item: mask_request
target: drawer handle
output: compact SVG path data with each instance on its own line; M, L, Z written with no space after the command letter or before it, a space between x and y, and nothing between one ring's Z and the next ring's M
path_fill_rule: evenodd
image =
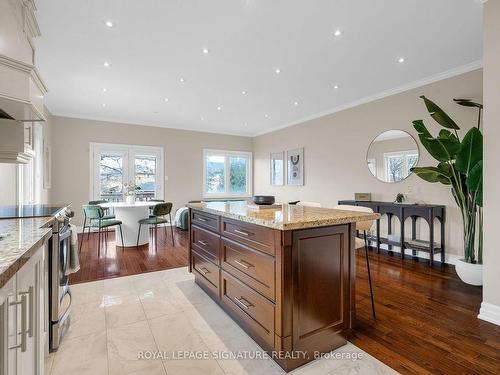
M234 229L234 232L242 235L247 236L253 235L253 233L240 230L236 229Z
M234 296L234 300L241 306L246 309L248 309L253 306L252 304L242 297L239 298L235 297Z
M239 260L233 260L234 262L235 263L247 269L251 268L249 267L254 267L253 265L243 260L237 261Z
M206 219L201 217L197 217L196 220L203 222L206 222L207 220Z
M27 348L27 337L29 330L27 327L27 309L28 299L26 294L21 294L21 301L11 302L10 305L12 306L21 304L21 333L20 331L21 339L21 343L17 345L7 348L10 350L21 348L21 352L26 352Z
M208 242L200 240L197 241L197 242L202 245L204 246L208 246L209 245Z
M204 267L200 268L200 271L205 275L209 273L210 273L210 271Z

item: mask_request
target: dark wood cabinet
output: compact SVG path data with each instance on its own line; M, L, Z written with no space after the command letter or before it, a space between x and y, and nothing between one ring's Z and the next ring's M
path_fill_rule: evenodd
M284 370L290 371L314 359L317 352L328 352L346 343L345 337L350 334L355 318L354 288L355 272L355 254L354 247L355 223L296 230L280 230L220 216L190 208L191 268L197 283L250 335L257 341Z

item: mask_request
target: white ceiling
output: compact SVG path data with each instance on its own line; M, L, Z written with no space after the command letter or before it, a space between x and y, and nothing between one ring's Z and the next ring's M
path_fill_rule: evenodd
M482 6L480 1L468 0L185 0L39 0L37 14L42 34L37 40L37 64L49 88L45 105L56 115L214 132L248 135L260 134L350 106L434 78L447 76L479 67L482 56ZM113 28L105 27L106 19L115 23ZM108 69L102 65L106 60L112 65ZM342 35L334 37L335 30L342 30ZM397 62L400 57L406 58L404 63Z

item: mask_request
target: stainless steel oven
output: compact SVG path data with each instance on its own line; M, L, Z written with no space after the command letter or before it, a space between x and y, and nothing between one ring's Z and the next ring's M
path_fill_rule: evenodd
M54 220L53 233L49 250L49 314L50 318L49 339L49 350L52 352L58 349L61 341L70 324L71 298L71 294L69 284L69 276L65 273L69 265L69 255L71 243L71 229L69 225L69 216L64 212Z

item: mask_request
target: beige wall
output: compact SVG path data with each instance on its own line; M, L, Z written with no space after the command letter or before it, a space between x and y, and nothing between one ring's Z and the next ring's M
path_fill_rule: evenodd
M163 146L165 153L165 176L169 177L165 184L165 198L174 203L174 209L183 206L190 200L201 199L203 174L202 150L206 148L245 151L252 151L252 138L244 137L216 134L106 122L60 117L54 116L52 130L52 150L53 164L51 202L71 202L75 208L77 225L82 225L81 205L88 201L90 197L89 188L89 142L158 146Z
M273 194L281 201L297 200L318 201L328 208L336 205L338 200L354 198L354 192L372 192L372 199L385 200L393 200L398 192L408 193L411 199L428 203L445 204L447 208L446 240L448 245L448 252L458 255L463 254L461 221L459 212L447 186L426 183L413 175L402 182L395 184L384 183L373 177L366 165L366 153L371 141L381 132L392 129L406 130L416 138L416 133L412 127L411 120L424 118L431 132L437 132L439 128L428 115L419 96L424 94L438 103L463 127L462 134L477 121L475 111L454 104L451 98L464 97L482 101L482 71L478 70L415 89L326 116L257 137L253 139L254 157L254 194ZM304 147L305 173L305 185L301 187L277 187L269 185L269 153ZM438 164L420 147L420 166ZM422 237L427 226L422 225Z
M490 0L485 3L484 16L484 103L485 107L484 120L484 206L484 274L483 303L481 310L481 315L489 316L496 315L496 323L500 325L500 250L498 244L498 229L500 222L500 159L499 155L500 125L500 0ZM496 305L496 309L488 308L485 304Z

